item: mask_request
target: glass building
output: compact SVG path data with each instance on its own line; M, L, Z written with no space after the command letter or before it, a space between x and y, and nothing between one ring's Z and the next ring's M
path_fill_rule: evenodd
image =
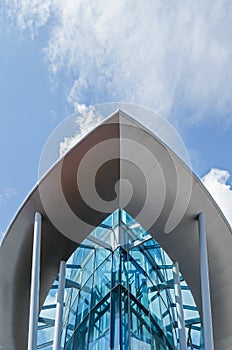
M136 350L173 350L179 348L179 339L174 282L173 262L155 240L130 216L123 209L118 209L97 227L72 255L67 262L65 297L62 333L62 348L68 350L101 350L105 349ZM187 337L187 349L204 349L202 329L198 312L190 291L182 276L180 276L181 285L184 302L184 314ZM52 349L55 318L51 311L56 305L51 303L52 295L55 299L58 282L56 281L53 285L40 315L38 326L39 332L38 349Z
M48 151L43 159L50 166L20 207L7 232L0 247L0 350L128 350L232 350L232 263L232 230L220 209L201 182L193 173L178 152L181 141L173 142L176 134L169 126L162 124L160 117L141 107L122 104L113 104L100 110L96 108L89 112L102 119L98 124L79 138L63 156L56 161L52 160L51 140L47 143ZM61 135L61 128L56 133Z

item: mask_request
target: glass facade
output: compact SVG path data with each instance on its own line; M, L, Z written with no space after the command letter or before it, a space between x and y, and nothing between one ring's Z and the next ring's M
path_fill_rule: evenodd
M102 224L98 226L72 255L67 263L62 336L62 348L66 350L106 350L110 349L121 350L166 350L179 349L179 336L177 322L173 272L173 262L159 245L139 224L122 209L118 209L107 218ZM185 320L187 349L204 349L201 323L197 309L190 291L185 281L180 275ZM39 317L38 330L38 349L52 349L56 296L58 283L56 279L50 291Z

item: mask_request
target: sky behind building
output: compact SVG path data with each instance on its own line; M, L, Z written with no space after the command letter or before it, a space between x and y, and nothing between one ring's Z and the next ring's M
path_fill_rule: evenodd
M218 1L179 0L174 4L169 1L143 1L71 0L67 1L55 0L3 0L0 5L0 95L1 117L0 140L1 144L0 201L0 233L3 235L15 212L38 179L38 164L43 147L50 134L55 127L83 104L90 105L114 101L122 101L144 105L168 119L180 134L190 154L193 171L200 176L228 216L232 205L231 177L232 171L231 151L232 147L232 31L231 27L232 15L232 4L226 0Z

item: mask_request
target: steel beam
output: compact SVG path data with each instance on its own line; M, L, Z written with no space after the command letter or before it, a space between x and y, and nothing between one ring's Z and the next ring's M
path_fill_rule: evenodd
M40 268L40 257L41 235L41 224L42 218L40 213L37 212L35 213L34 224L33 248L32 255L32 260L31 279L30 302L29 320L28 337L28 350L36 350L37 344L37 334L38 320L39 302Z
M205 222L205 217L202 211L198 216L199 239L200 251L200 268L201 286L202 308L203 320L204 338L205 350L214 350L213 330L212 323L211 302L210 293L209 274L208 261L207 242Z

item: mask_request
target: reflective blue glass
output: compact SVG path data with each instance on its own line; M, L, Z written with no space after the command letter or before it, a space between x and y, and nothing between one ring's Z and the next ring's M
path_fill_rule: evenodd
M70 267L66 273L67 278L75 283L66 287L63 323L62 346L64 350L106 350L110 349L121 350L177 350L179 339L177 323L173 273L173 262L159 245L131 216L122 209L118 209L99 225L73 254L67 263ZM204 349L201 325L199 315L192 296L187 285L180 275L185 317L187 349ZM41 349L52 349L52 332L54 324L54 316L50 312L43 318L40 314L40 334L39 338ZM49 293L48 299L55 296L54 291Z

